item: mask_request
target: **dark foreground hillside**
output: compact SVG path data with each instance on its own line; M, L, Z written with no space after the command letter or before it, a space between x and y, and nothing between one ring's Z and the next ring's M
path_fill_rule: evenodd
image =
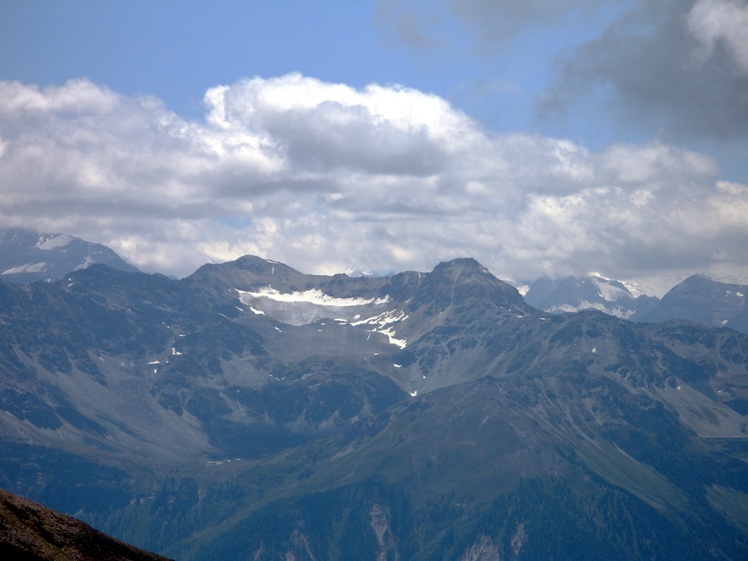
M18 561L166 561L166 558L140 550L108 536L73 518L59 513L0 489L0 555L3 559Z

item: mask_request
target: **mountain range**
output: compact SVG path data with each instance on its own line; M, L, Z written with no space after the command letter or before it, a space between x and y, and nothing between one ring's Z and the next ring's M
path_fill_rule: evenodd
M659 300L657 297L644 295L635 296L624 283L595 275L583 277L569 277L558 279L542 277L531 283L524 299L532 306L552 313L573 312L590 309L595 309L614 316L629 319L638 315L642 315L657 304Z
M129 543L177 559L448 559L461 560L548 559L746 559L748 553L748 336L727 326L740 309L720 328L683 320L636 323L593 310L559 314L538 310L472 258L439 263L431 272L405 272L386 277L311 276L274 261L248 256L229 263L204 266L182 281L94 264L50 282L0 285L0 487L70 514ZM724 322L724 311L715 311L708 322ZM704 299L704 311L721 292ZM648 309L652 313L677 295Z
M660 299L654 296L642 295L635 296L624 283L597 276L551 279L543 277L530 284L525 297L526 302L535 307L551 313L573 312L595 309L614 316L639 322L658 322L676 319L688 320L716 327L726 326L748 334L748 307L745 296L748 292L748 285L731 284L716 281L701 275L692 275L675 286Z
M673 319L686 319L718 327L725 325L748 334L748 310L744 296L748 290L748 286L718 282L700 275L694 275L675 286L666 296L663 303L657 297L644 294L634 295L626 283L596 275L553 279L542 277L527 284L523 293L526 302L536 308L553 313L573 312L594 309L632 321L655 322ZM41 280L47 281L58 280L71 271L82 269L94 263L105 264L115 269L130 272L138 272L137 268L124 261L111 248L64 234L39 233L17 228L0 229L0 279L14 283L27 284Z
M748 285L742 285L717 282L700 275L694 275L675 286L654 306L644 313L636 314L632 319L639 321L656 322L678 319L686 319L707 325L728 327L748 334L748 305L745 298L748 293Z

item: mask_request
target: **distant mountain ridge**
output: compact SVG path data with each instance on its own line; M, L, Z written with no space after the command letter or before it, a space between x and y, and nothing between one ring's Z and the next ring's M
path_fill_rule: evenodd
M65 234L51 234L39 233L17 228L0 229L0 279L11 282L25 284L42 280L57 280L69 272L87 267L94 263L104 264L116 269L136 273L138 269L122 260L113 250L100 244L93 243Z
M649 323L673 320L688 320L715 327L728 327L748 334L748 307L745 296L748 292L748 285L730 284L713 280L701 275L692 275L675 286L660 299L652 296L642 295L635 297L623 283L597 276L583 277L569 277L554 280L544 277L532 282L524 300L529 304L550 313L575 312L594 309L620 318Z
M662 300L654 296L642 295L634 296L625 283L597 275L582 277L571 276L559 279L542 277L529 284L523 299L533 307L553 314L594 309L616 317L643 322L657 322L675 319L686 319L716 327L725 326L748 334L748 313L743 295L748 293L748 285L721 283L696 274L676 285ZM107 265L115 269L128 272L138 272L138 269L124 261L110 248L64 234L44 234L17 228L0 229L0 279L19 284L26 284L40 280L51 281L60 279L69 272L87 267L95 263ZM274 261L259 259L271 267L278 266L279 275L265 275L269 287L271 279L280 290L295 286L290 279L311 278L298 272L290 273L289 282L284 285L278 285L281 270L290 268ZM380 280L382 284L395 275L341 275L335 277L359 278L361 287ZM249 262L256 258L249 256L238 259L236 263ZM195 271L197 276L212 265L207 265Z
M657 303L658 298L644 295L635 297L624 284L619 281L604 278L599 276L577 277L570 277L560 279L553 279L542 277L531 283L528 291L525 295L525 300L531 305L551 313L572 312L591 309L595 309L614 316L628 319L638 314L644 313Z
M718 282L701 275L692 275L674 287L655 305L634 315L632 320L646 322L659 322L678 319L688 320L716 327L728 327L748 334L748 285L733 284Z

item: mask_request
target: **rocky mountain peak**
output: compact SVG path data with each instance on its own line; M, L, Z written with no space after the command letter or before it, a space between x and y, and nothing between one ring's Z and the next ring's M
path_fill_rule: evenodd
M643 314L637 314L633 319L647 323L664 321L672 319L684 319L708 325L729 327L744 332L748 332L748 304L746 300L748 293L748 286L718 282L702 275L692 275L671 289L655 307Z
M416 306L427 303L438 306L463 305L471 301L487 301L499 306L521 309L528 308L521 296L515 288L497 278L486 268L473 258L459 258L446 262L439 263L424 279L414 303Z
M284 264L252 255L245 255L231 262L216 264L208 264L201 267L187 279L188 284L215 287L218 291L222 291L238 289L243 290L253 290L263 287L271 286L279 291L292 291L297 290L309 282L308 276Z

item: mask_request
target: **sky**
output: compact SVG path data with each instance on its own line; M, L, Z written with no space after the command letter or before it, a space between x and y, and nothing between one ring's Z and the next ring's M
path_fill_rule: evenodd
M658 295L694 272L748 284L748 0L261 0L200 2L192 0L6 0L0 4L0 226L66 233L107 245L142 270L184 277L206 262L224 262L252 253L311 273L429 271L441 260L472 256L501 278L517 281L593 273L638 284L642 291Z

